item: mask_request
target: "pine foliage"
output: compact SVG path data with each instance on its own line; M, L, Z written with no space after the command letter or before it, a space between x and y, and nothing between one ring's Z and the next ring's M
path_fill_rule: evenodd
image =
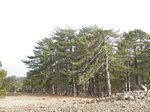
M149 85L150 79L150 70L149 72L150 64L150 36L145 32L141 30L137 29L133 31L126 32L121 35L111 29L107 30L99 28L96 26L91 26L87 27L83 27L79 30L75 30L71 28L62 29L57 27L53 33L52 33L50 38L45 38L37 43L34 50L33 49L34 55L32 56L27 56L28 60L23 60L29 69L26 80L26 86L29 86L27 91L32 92L47 92L51 94L64 95L82 95L101 96L105 95L109 96L113 93L118 92L124 90L128 91L132 89L130 85L136 85L145 84Z

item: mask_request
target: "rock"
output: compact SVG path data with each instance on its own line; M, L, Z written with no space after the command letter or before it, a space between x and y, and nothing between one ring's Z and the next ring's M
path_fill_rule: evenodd
M130 96L126 99L129 100L134 100L134 97L132 96Z
M81 98L83 99L78 98L74 98L68 97L61 99L57 100L58 97L54 98L56 97L50 98L52 97L46 97L44 101L42 98L43 97L30 96L32 97L26 96L22 96L16 97L18 96L12 97L8 97L5 99L0 100L0 112L4 112L2 111L6 110L6 112L50 112L118 112L122 111L122 112L126 111L129 112L133 111L148 112L150 109L150 97L146 96L142 96L147 92L143 91L129 91L131 92L117 93L118 94L111 97L113 97L113 101L112 102L112 98L108 97L102 98ZM134 97L138 97L141 98L136 100ZM117 97L120 97L120 100L116 100ZM142 97L147 98L147 99L142 100L142 98Z
M141 86L141 87L146 93L148 91L146 85L145 87L142 83Z
M125 105L121 105L121 108L126 108L126 106Z
M147 97L147 101L149 101L150 103L150 97Z
M48 112L56 112L58 111L52 110L48 110Z
M77 110L77 112L83 112L83 110L79 109L81 110Z
M70 111L68 112L78 112L74 109L70 109Z
M150 96L150 90L148 90L146 94L148 96Z
M45 100L44 96L42 99L43 100Z
M127 95L124 91L124 93L118 93L117 92L116 97L112 97L117 99L115 100L124 100L128 99L129 95L128 97L128 93Z
M129 96L128 94L124 92L122 96L123 101L124 100L126 100L130 97Z
M102 101L100 99L96 99L95 102L98 103Z
M76 104L74 104L74 108L78 108L78 105Z
M146 93L147 92L143 91L139 90L140 91L135 90L135 91L126 92L122 93L117 93L116 96L112 96L113 101L114 99L119 100L135 100L139 99L143 100L147 98Z

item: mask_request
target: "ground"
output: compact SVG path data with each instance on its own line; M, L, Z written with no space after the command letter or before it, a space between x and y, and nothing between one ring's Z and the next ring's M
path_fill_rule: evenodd
M115 100L108 98L90 98L74 97L56 96L40 95L36 95L22 94L20 95L11 95L7 96L4 98L0 99L0 112L150 112L150 102L145 100L136 100L132 101L126 100Z

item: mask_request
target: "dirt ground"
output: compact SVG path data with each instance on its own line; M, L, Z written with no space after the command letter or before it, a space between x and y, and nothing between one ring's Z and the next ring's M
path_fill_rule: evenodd
M14 95L16 94L12 95L9 95L4 98L0 99L0 112L150 112L150 102L145 100L139 100L133 101L123 100L125 101L119 100L112 100L108 98L86 98L74 97L56 96L40 95L26 94Z

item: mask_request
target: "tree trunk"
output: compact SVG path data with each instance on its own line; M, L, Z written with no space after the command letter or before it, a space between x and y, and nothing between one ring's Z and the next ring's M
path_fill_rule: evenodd
M66 82L67 80L66 85L66 94L67 96L70 95L69 86L70 88L69 77L67 74L66 79L67 79ZM66 62L66 74L68 71L68 64ZM67 61L67 58L66 59Z
M129 70L127 71L126 82L126 91L131 91L131 87L130 76Z
M126 91L131 91L131 86L130 77L129 66L130 68L129 63L130 63L128 58L127 57L126 66L127 68L125 82L125 91L128 92Z
M134 66L136 70L138 66L137 63L137 53L136 48L135 46L134 54L135 58L134 56ZM138 74L136 74L136 85L140 85L140 75Z
M59 67L57 63L57 74L58 72L57 76L58 75L57 88L57 95L61 95L61 75L59 71Z
M69 93L69 80L68 76L66 76L67 80L66 87L66 94L68 97Z
M94 88L93 84L94 86L93 79L94 78L89 78L88 93L88 95L93 96L94 96L93 91L94 93Z
M100 83L99 74L96 73L94 78L95 80L95 94L96 96L100 96L100 85L99 81Z
M108 54L106 52L105 57L105 69L104 67L105 71L106 85L106 92L108 96L111 96L111 86L110 79L109 68L108 63L109 65L108 60Z
M52 88L52 94L55 94L55 85L53 83Z
M91 91L90 89L91 96L96 96L96 86L95 77L91 78L90 82L91 80Z
M105 69L104 67L105 71L106 85L106 92L108 96L111 96L111 87L110 80L110 76L108 68L108 54L106 52L105 57Z
M72 82L72 92L73 96L76 96L77 95L76 88L75 79L73 75Z

